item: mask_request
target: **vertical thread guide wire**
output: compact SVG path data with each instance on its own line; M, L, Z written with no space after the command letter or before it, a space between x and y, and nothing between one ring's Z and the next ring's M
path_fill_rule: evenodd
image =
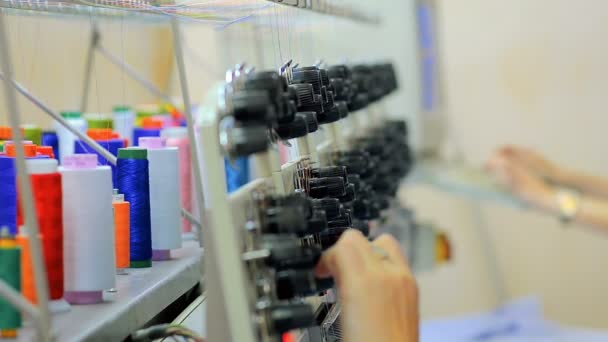
M49 298L49 294L46 269L44 264L42 246L39 236L39 228L31 181L27 173L25 158L25 151L23 143L23 135L20 129L20 115L18 110L17 99L15 89L10 82L4 86L9 120L12 128L16 147L18 173L26 221L31 238L31 250L34 267L35 280L37 296L39 303L40 321L37 323L39 340L45 342L50 341L50 319L48 303ZM6 31L5 16L5 12L0 12L0 67L8 79L12 81L13 70L10 58L10 48Z

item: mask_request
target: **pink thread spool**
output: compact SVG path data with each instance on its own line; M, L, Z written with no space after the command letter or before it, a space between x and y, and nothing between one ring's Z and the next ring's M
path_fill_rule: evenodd
M161 130L161 137L166 138L166 146L171 147L177 147L179 150L180 172L180 182L182 202L182 206L191 213L193 208L192 201L192 173L191 150L190 142L188 139L187 129L184 127L172 127ZM182 229L184 233L191 234L192 232L192 225L186 218L182 218Z

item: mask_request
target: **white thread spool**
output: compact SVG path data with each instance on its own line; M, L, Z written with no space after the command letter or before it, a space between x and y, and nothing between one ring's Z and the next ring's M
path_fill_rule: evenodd
M74 154L74 145L78 138L66 128L62 125L57 122L54 122L54 126L58 137L58 142L60 158L70 155ZM68 123L82 133L86 134L88 125L86 120L82 117L81 113L77 112L62 112L61 114Z
M103 291L115 287L115 252L114 245L115 241L112 199L113 194L111 168L107 166L98 166L97 156L93 154L79 154L64 157L64 165L58 169L62 176L64 235L64 261L65 295L69 302L75 304L90 304L103 302Z
M135 126L135 122L136 116L135 111L128 107L123 106L119 106L114 108L113 112L114 122L114 129L120 136L122 138L129 139L130 145L134 145L133 138L133 130Z
M166 147L164 138L156 137L143 137L138 140L138 145L148 150L150 188L150 207L152 238L153 260L165 260L170 259L170 250L180 248L182 243L181 234L181 202L179 156L178 147Z

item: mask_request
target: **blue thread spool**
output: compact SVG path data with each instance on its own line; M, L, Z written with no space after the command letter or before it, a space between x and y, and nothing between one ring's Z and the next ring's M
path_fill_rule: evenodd
M152 249L149 186L149 166L147 158L147 150L139 148L122 148L118 151L117 174L117 187L131 205L130 210L131 220L130 239L131 245L130 250L131 262L130 264L131 268L140 268L151 267Z
M237 190L242 186L248 183L250 178L249 173L249 160L247 157L243 157L231 162L227 157L225 160L225 166L227 182L227 189L229 193L233 192Z
M117 167L112 164L104 157L92 148L84 141L77 140L75 143L74 150L76 154L95 154L98 156L99 164L102 165L109 165L112 169L112 174L113 186L116 187L117 185ZM125 141L121 139L113 139L109 140L96 141L99 144L115 156L118 156L119 149L124 148L125 146Z
M139 138L144 137L160 137L162 129L160 128L142 128L138 127L133 130L133 145L135 146L139 146Z
M9 228L9 232L12 236L17 234L17 174L15 160L13 157L0 156L0 227L5 226Z
M42 139L42 146L48 146L52 147L54 155L56 160L61 160L59 148L59 141L58 137L56 133L51 131L45 131L47 132L43 132Z

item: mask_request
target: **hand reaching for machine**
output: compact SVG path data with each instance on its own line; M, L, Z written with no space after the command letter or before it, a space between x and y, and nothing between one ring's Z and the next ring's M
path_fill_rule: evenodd
M499 156L522 166L533 172L544 179L559 182L561 178L562 171L560 167L537 152L531 149L519 146L511 145L507 145L499 150L497 154Z
M416 282L399 244L393 237L382 235L371 243L357 230L347 230L336 244L324 254L317 268L317 276L322 277L334 276L342 306L342 325L345 342L389 341L418 342L419 330L418 291Z
M509 153L504 153L502 149L501 151L487 162L486 167L497 179L502 184L528 204L544 209L551 209L554 204L554 189L544 180L540 174L525 166L517 159ZM540 166L541 161L538 160L539 164L538 167L548 171L548 165Z

